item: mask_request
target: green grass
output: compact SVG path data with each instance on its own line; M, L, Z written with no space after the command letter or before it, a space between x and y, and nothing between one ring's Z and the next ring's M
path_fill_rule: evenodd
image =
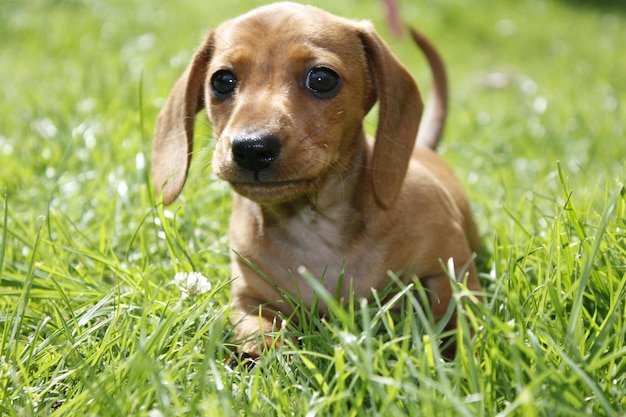
M459 311L479 330L473 336L464 320L459 331L459 353L455 361L441 362L436 344L441 336L411 292L404 291L387 303L382 293L365 304L357 299L340 308L327 293L318 294L333 306L331 316L321 321L313 309L297 308L298 323L290 319L280 335L286 347L269 353L252 369L226 367L234 342L228 315L229 281L227 222L230 206L229 189L211 174L209 127L200 120L190 178L180 200L166 209L155 205L148 176L151 131L160 105L206 29L261 2L249 1L158 2L151 0L4 0L0 5L0 381L0 416L56 415L381 416L621 416L626 415L626 142L626 53L626 8L621 1L573 1L425 0L400 2L404 18L436 40L448 64L452 86L451 113L441 152L465 183L479 223L488 257L480 275L486 292L484 304L477 304L458 286ZM422 57L406 39L394 39L386 27L381 1L319 1L315 3L341 15L371 19L426 90L429 80ZM187 295L174 281L175 272L200 271L213 285L208 293ZM407 310L401 319L393 322L387 310L395 302Z

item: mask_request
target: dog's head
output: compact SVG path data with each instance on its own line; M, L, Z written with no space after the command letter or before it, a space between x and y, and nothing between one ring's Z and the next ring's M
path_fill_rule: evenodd
M362 120L375 103L379 100L379 118L371 170L375 198L379 205L387 207L393 203L402 184L421 118L422 102L416 85L409 73L394 56L368 23L347 20L312 7L288 3L278 3L257 9L238 18L228 21L211 31L174 87L157 120L152 157L152 174L157 192L162 192L165 204L174 200L184 185L191 156L195 115L206 106L215 139L213 168L217 175L230 183L235 191L259 203L274 203L292 200L310 191L323 180L327 173L349 167L359 140L363 140Z

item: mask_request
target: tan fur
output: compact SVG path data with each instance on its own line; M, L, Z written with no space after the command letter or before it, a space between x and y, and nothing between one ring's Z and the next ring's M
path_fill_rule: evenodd
M435 75L435 101L432 115L425 119L426 139L415 147L423 106L418 89L412 77L368 23L344 19L312 7L287 2L265 6L223 24L211 31L174 87L156 123L152 170L155 188L166 204L174 200L184 185L193 143L193 118L205 106L214 132L215 146L213 169L220 178L229 182L234 191L230 230L232 257L232 320L244 351L257 355L260 345L249 337L274 328L277 310L289 316L291 310L276 288L281 288L310 305L315 295L299 274L302 266L319 278L325 273L324 286L334 295L345 260L345 278L339 294L348 299L351 284L356 297L365 297L389 284L388 272L413 271L403 277L408 281L417 276L432 293L431 306L436 317L446 313L452 290L440 262L453 258L458 267L468 264L468 285L471 290L480 291L472 258L480 243L464 192L452 172L431 149L436 147L445 117L445 72L435 49L422 37L415 39L427 54ZM272 135L280 142L280 153L266 168L252 172L238 165L233 156L233 140L245 135L256 137ZM315 96L303 86L309 69L320 66L331 68L342 77L339 91L327 99ZM211 92L211 76L222 69L234 72L238 83L233 95L223 100ZM363 118L378 100L379 118L375 141L367 140L363 130ZM260 276L246 262L250 262L266 276Z

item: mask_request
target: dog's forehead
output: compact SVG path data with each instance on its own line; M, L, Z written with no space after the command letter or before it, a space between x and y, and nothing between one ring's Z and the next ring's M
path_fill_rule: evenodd
M357 39L357 29L368 24L354 21L337 16L315 7L287 2L282 2L260 7L236 18L228 21L217 27L215 39L217 46L216 50L248 46L256 48L262 48L266 45L274 48L278 45L308 44L330 49L341 48L354 43Z

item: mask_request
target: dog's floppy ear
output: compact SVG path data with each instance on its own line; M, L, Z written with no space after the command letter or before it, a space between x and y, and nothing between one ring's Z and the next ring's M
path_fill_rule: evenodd
M379 115L373 155L373 182L374 194L377 204L385 209L392 206L402 186L409 162L415 143L423 109L423 105L419 91L413 78L406 68L392 53L389 48L373 29L366 26L361 32L361 38L369 59L370 70L375 90L369 97L378 97L379 107ZM373 105L374 100L372 98L366 107Z
M209 33L205 41L196 52L187 68L175 84L157 118L153 142L151 171L155 190L158 196L162 191L164 204L169 204L177 197L182 189L186 179L192 153L195 115L204 107L204 81L212 50L212 33Z

